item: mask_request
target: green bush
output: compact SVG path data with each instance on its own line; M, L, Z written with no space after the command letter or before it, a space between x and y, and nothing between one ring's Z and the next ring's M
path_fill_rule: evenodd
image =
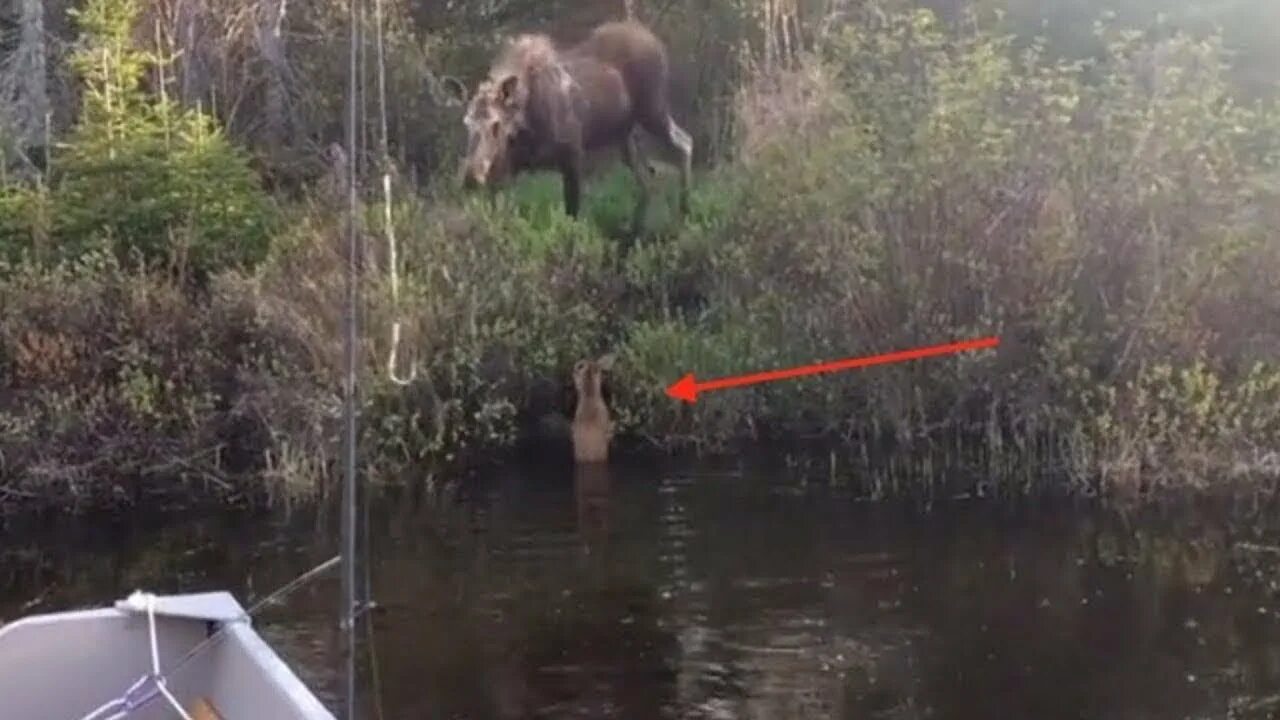
M43 260L52 256L51 229L53 211L50 195L45 187L30 188L14 184L0 186L0 260L16 263L26 256Z
M1100 29L1108 55L1091 66L1046 60L1037 45L1015 53L1004 38L946 35L928 12L870 14L846 27L798 67L749 82L739 98L743 159L732 167L741 200L722 210L710 234L696 224L664 250L643 252L631 262L632 277L656 285L698 267L681 285L702 299L701 310L632 324L625 340L628 360L618 412L625 429L668 447L689 443L713 447L766 432L839 441L857 458L885 440L907 441L916 455L978 443L984 474L1011 471L1020 483L1026 466L1059 467L1088 491L1110 487L1121 475L1103 470L1140 445L1144 479L1206 477L1241 466L1274 475L1275 442L1259 391L1279 375L1280 336L1271 315L1280 300L1280 260L1269 228L1276 206L1280 115L1274 105L1241 105L1232 98L1218 41L1175 37L1159 46L1163 64L1151 65L1151 49L1131 34ZM993 334L1003 337L1001 350L709 394L691 408L674 406L659 390L687 371L710 377ZM1166 428L1116 408L1149 397L1150 367L1215 382L1214 414L1195 413L1191 390L1157 395L1183 411L1177 433L1201 433L1195 462L1163 439ZM690 263L688 247L706 248L701 262ZM1216 427L1251 427L1222 437Z
M205 280L211 272L230 267L248 267L264 258L272 228L272 208L244 152L234 147L206 114L147 96L139 86L146 71L166 66L165 60L132 48L131 30L138 16L137 0L93 0L78 14L83 36L71 62L84 79L82 112L70 136L54 155L54 167L48 194L9 187L0 196L0 250L10 257L29 256L44 263L72 259L95 249L110 250L124 263L171 270L181 276Z
M192 112L168 112L176 123L134 121L122 132L108 139L99 128L81 128L60 158L54 196L56 219L54 230L63 256L73 256L95 245L109 248L124 262L138 262L147 267L170 268L200 278L224 268L253 266L265 256L271 228L270 207L243 155L232 147L205 116Z

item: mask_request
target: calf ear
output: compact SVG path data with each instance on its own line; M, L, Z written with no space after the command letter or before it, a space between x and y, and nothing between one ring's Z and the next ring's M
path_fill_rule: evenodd
M610 353L599 358L597 362L598 366L603 370L607 371L611 370L615 362L615 358L614 354Z
M441 79L441 84L446 99L450 105L462 105L466 103L468 99L468 92L466 86L459 80L451 76L446 76Z

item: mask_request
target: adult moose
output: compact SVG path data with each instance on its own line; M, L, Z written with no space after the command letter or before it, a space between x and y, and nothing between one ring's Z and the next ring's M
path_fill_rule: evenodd
M665 46L647 27L633 21L611 21L596 27L584 41L567 49L560 49L544 34L522 34L509 41L469 101L464 121L468 130L468 149L463 169L463 183L468 187L497 187L519 172L538 169L556 169L562 175L565 212L575 218L579 213L584 153L616 145L641 188L637 222L648 200L648 183L636 146L636 126L644 129L669 153L678 158L681 182L680 211L687 213L693 144L690 136L671 118L667 90L669 71ZM467 90L456 79L445 82L460 101L466 102Z

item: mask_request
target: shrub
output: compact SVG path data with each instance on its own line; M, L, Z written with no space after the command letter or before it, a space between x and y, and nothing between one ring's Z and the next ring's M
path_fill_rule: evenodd
M1280 335L1267 316L1280 298L1278 254L1269 239L1280 134L1275 106L1241 106L1231 96L1217 39L1172 38L1157 48L1161 63L1133 35L1101 29L1109 53L1093 66L1047 61L1036 44L1016 54L1003 37L946 35L928 12L882 13L871 10L798 65L751 81L739 97L742 161L733 167L742 193L705 242L698 227L690 231L708 251L699 276L681 281L704 299L704 310L633 325L626 340L631 363L619 413L623 426L666 447L691 442L715 447L768 430L793 438L816 436L841 441L856 458L886 440L907 442L915 455L978 443L984 474L1011 471L1021 485L1026 468L1060 460L1083 489L1107 488L1119 474L1105 471L1137 451L1146 480L1206 478L1240 464L1264 470L1277 448L1262 398L1276 374ZM1001 350L711 394L692 407L672 407L659 388L688 371L709 377L992 334L1003 336ZM684 239L632 266L649 279L680 273L688 263ZM1175 406L1178 434L1201 438L1190 451L1163 439ZM1191 411L1200 403L1196 382L1212 382L1213 413ZM1165 392L1152 390L1156 366L1177 381ZM1119 407L1150 406L1158 398L1161 411L1119 412Z
M282 385L310 400L324 396L257 317L253 294L235 279L214 282L207 300L195 301L173 284L124 271L110 254L87 254L78 262L50 270L27 265L13 268L0 287L0 381L6 389L0 404L0 464L8 499L29 497L31 505L78 510L138 502L186 502L203 495L260 497L271 488L250 480L263 466L263 450L270 447L271 431L291 430L295 447L308 438L281 422L267 428L253 409L263 386ZM277 409L303 419L298 402Z
M47 195L6 187L0 207L0 244L9 256L29 255L42 262L70 259L95 249L109 249L124 263L175 270L180 276L206 280L210 273L226 267L249 266L264 258L271 229L271 207L242 151L232 146L208 116L197 110L183 109L164 99L149 98L138 85L151 67L164 67L165 60L131 47L131 31L139 11L136 0L92 0L79 14L83 35L72 59L84 82L83 109L74 130L55 156L51 192Z

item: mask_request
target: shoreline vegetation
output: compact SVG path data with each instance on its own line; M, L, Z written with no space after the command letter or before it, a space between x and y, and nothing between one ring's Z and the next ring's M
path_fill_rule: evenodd
M489 201L457 191L449 159L460 152L456 107L422 112L437 127L431 176L414 184L408 150L398 151L392 218L401 262L399 304L391 298L374 157L365 196L360 456L369 477L437 477L528 449L567 463L573 363L611 351L617 363L605 382L620 452L722 454L765 445L798 454L872 498L929 493L952 471L980 479L973 493L1012 497L1051 489L1107 498L1152 498L1238 487L1273 495L1280 480L1280 105L1238 93L1221 37L1170 32L1157 37L1099 24L1089 60L1068 59L1029 38L949 25L930 12L883 3L808 28L807 41L779 60L768 54L715 76L722 104L696 103L695 137L704 149L687 219L677 221L674 176L660 169L644 237L628 238L635 190L628 172L608 166L587 181L581 219L563 216L556 177L529 177ZM85 510L225 498L287 503L326 494L337 461L343 284L342 216L323 164L264 190L261 156L210 113L156 91L145 81L175 61L138 43L139 2L88 0L79 18L79 40L67 59L81 86L78 112L38 173L7 172L0 193L0 514ZM689 406L662 392L685 372L712 377L999 334L999 349L714 393ZM415 380L402 386L386 376L392 322L403 322L400 367L416 366ZM412 66L415 51L404 26L390 40L392 60ZM674 54L697 44L655 26Z

